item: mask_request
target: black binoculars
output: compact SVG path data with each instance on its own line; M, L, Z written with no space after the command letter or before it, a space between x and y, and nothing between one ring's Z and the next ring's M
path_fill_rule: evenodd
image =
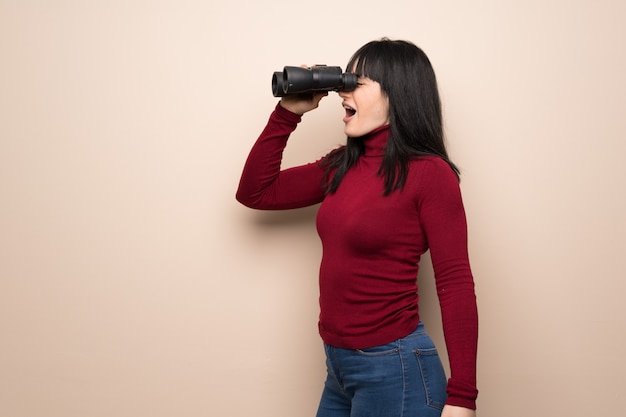
M352 73L343 73L341 68L337 66L318 65L308 68L289 66L285 66L283 71L274 72L272 79L272 92L275 97L282 97L286 95L317 91L351 91L355 89L357 85L357 75Z

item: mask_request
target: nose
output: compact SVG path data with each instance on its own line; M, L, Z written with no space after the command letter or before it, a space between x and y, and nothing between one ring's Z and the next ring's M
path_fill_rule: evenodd
M338 90L338 95L343 99L350 97L352 92L348 92L341 90L339 92Z

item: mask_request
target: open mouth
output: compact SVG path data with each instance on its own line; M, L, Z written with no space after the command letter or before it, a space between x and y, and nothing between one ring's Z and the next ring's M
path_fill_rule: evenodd
M356 110L353 108L349 106L344 104L343 106L346 112L346 118L350 118L356 114Z

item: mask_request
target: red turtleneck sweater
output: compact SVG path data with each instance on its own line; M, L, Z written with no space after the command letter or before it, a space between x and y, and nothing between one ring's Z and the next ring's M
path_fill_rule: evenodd
M318 162L281 170L282 154L289 136L302 118L277 105L266 127L251 150L244 168L237 194L238 201L249 207L268 210L291 209L321 203L317 218L317 228L324 248L320 271L320 308L319 331L324 342L333 346L356 349L385 344L410 334L418 325L418 296L416 278L421 255L430 250L436 281L451 372L448 384L448 404L474 408L477 395L476 382L476 364L478 321L473 279L468 258L466 220L457 177L447 163L438 157L422 157L411 162L406 184L402 190L383 197L383 179L378 173L389 132L388 127L379 128L364 138L365 151L356 165L349 170L335 193L326 195L320 183L324 172Z

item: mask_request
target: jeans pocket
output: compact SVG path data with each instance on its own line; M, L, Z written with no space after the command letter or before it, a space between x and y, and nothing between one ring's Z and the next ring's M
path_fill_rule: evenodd
M445 404L447 396L446 392L447 380L444 369L436 348L429 349L415 349L414 352L419 366L426 397L427 405L434 408L441 410Z
M376 346L368 348L354 350L360 355L363 356L386 356L399 353L399 348L397 343L390 343L384 345Z

